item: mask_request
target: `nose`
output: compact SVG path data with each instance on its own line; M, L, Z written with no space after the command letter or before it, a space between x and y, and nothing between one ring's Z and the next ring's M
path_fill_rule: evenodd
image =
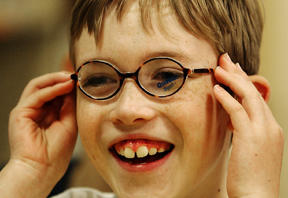
M123 85L122 90L119 94L119 97L115 103L115 107L111 110L110 116L110 120L115 124L118 124L126 126L130 126L137 125L142 123L142 124L153 119L156 115L156 111L152 107L152 103L138 87L135 81L129 79L129 81L126 81Z

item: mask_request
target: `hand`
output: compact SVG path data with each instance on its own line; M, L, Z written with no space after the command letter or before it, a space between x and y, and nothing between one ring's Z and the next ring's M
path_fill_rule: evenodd
M280 177L284 142L283 133L281 128L276 121L262 96L253 84L253 81L262 92L265 99L267 99L267 95L269 91L269 86L265 79L259 76L248 76L241 68L239 64L234 64L230 59L228 55L222 55L220 58L220 66L215 69L215 77L218 82L227 86L234 92L235 97L232 96L217 84L214 88L215 97L223 107L230 117L233 132L233 136L231 156L229 162L227 182L227 189L229 198L255 198L259 197L264 198L275 198L279 196Z
M4 184L9 187L7 183L12 182L14 186L20 185L18 189L15 187L15 192L22 190L24 195L19 196L28 197L47 196L52 188L63 175L69 163L73 150L77 136L77 132L75 116L75 107L74 96L72 92L75 83L70 79L70 75L63 72L58 72L44 75L30 81L24 90L18 104L11 112L9 122L9 139L11 152L11 156L8 165L4 168L5 174L3 172L0 178L0 184ZM2 179L5 175L8 178L14 171L16 177L11 181ZM20 179L23 175L23 181Z

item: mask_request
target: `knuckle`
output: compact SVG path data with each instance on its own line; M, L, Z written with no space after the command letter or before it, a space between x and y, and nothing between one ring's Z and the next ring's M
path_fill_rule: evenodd
M243 98L245 98L248 102L248 100L255 104L260 104L258 103L262 102L263 99L260 93L253 88L255 87L249 86L248 85L248 89L247 87L245 94L244 92Z
M243 113L244 109L243 108L240 104L236 104L231 108L232 112L237 113Z
M276 132L277 132L278 136L278 138L284 142L284 132L282 127L278 125Z
M28 82L27 87L35 87L33 86L37 83L38 77L33 79L32 79Z
M284 135L284 133L281 127L279 125L275 132L277 133L274 135L274 140L276 145L277 144L279 148L284 149L285 140Z
M284 138L285 140L284 133L284 132L281 126L277 123L271 123L270 126L271 126L270 133L272 137L277 143L281 145L284 144Z
M252 83L249 82L249 83L247 87L247 96L248 94L250 98L251 97L258 100L259 98L260 100L260 94L259 93Z
M13 108L10 112L9 116L12 117L16 115L18 115L19 109L18 111L18 106L17 106Z
M38 79L38 77L31 79L28 84L31 84L29 85L34 84L35 84L35 83Z
M239 75L237 72L235 75L234 73L234 78L238 81L245 83L246 81L246 83L249 82L248 76L247 78L245 75L241 74Z
M261 106L263 98L262 97L260 94L252 90L251 91L249 95L247 95L247 100L250 100L252 104L259 105L262 107L262 104Z
M29 118L31 114L31 112L33 112L34 111L28 108L22 108L24 107L20 108L16 107L10 112L9 123L10 127L12 125L22 126L24 127L27 123L27 119L25 118Z
M23 111L19 110L19 109L17 106L11 110L9 116L9 122L17 123L19 122L21 118L23 113L21 112Z

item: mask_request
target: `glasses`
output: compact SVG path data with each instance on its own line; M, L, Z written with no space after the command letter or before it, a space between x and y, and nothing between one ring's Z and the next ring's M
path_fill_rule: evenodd
M214 68L203 68L193 69L185 68L177 61L168 57L156 57L146 61L133 73L121 73L115 66L108 62L101 60L96 60L87 62L80 66L75 73L71 75L71 79L77 82L77 85L84 94L93 99L98 100L105 100L113 97L120 91L125 79L127 78L131 78L135 80L137 84L146 94L159 98L167 97L172 95L179 91L183 86L187 77L193 77L198 74L212 73Z

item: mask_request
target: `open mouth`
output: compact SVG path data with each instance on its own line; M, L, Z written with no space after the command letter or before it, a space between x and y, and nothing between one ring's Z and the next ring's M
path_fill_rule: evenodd
M130 164L131 165L135 165L146 164L150 163L155 162L163 158L170 153L171 153L174 148L174 145L166 142L155 141L143 139L135 139L131 140L125 140L115 144L110 147L109 150L113 155L115 157L122 161Z

